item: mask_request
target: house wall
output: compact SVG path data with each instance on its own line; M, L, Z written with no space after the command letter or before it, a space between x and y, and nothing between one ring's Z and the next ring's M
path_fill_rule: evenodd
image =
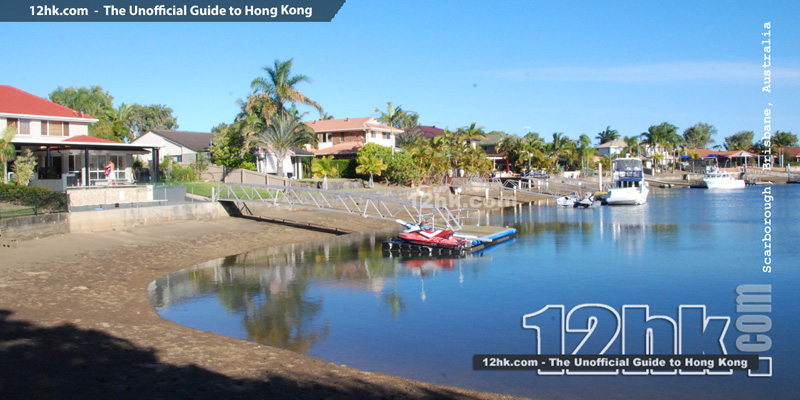
M194 162L196 158L196 152L172 142L153 132L148 132L135 140L136 145L155 146L163 146L159 151L159 163L163 161L165 157L171 157L174 159L180 157L181 162ZM151 161L152 157L151 155L138 156L143 162L147 162Z
M385 133L378 131L369 131L366 136L367 136L366 143L375 143L383 146L390 147L390 148L394 146L394 134L390 134L389 139L385 138Z
M88 135L89 122L84 122L68 121L69 127L68 136L52 136L48 135L42 136L41 131L42 123L43 119L28 119L18 118L19 121L28 121L30 127L28 135L18 133L17 138L23 138L27 140L39 138L45 139L46 138L62 138L85 135ZM9 117L5 116L0 116L0 130L4 129L7 126ZM63 121L55 121L59 123Z
M274 174L278 173L277 172L277 158L274 154L270 153L257 153L258 160L257 164L258 172ZM291 156L287 155L283 161L283 170L284 174L290 173L294 171L295 169L294 165L293 165Z

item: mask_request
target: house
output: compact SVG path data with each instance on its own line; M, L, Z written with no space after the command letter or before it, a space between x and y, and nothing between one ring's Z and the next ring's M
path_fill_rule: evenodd
M214 137L212 133L182 131L162 130L151 130L135 139L132 143L141 145L154 146L161 146L159 164L164 158L168 157L179 163L187 165L195 162L198 153L205 153L206 159L210 157L208 150Z
M88 186L106 182L104 167L111 160L115 165L114 179L118 182L133 182L132 164L134 154L141 155L150 153L157 156L159 146L145 146L115 142L94 137L88 135L89 126L98 121L98 119L10 86L0 84L0 128L4 129L8 126L17 126L17 134L11 143L15 146L17 156L29 149L37 159L37 169L30 183L33 186L40 186L63 192L70 186Z
M440 136L444 134L444 130L440 128L433 126L426 126L420 125L417 127L422 133L422 137L431 139Z
M720 167L728 167L749 166L760 165L761 157L758 155L747 151L737 150L726 151L722 150L713 150L703 148L705 149L686 149L686 156L682 156L682 158L686 157L693 158L693 155L697 155L699 159L706 159L710 160L715 159Z
M283 163L283 170L286 177L299 179L303 179L302 159L305 157L311 158L315 154L298 148L292 148L285 157ZM277 174L277 158L274 154L271 149L259 147L252 152L256 157L256 164L258 172L273 174Z
M603 143L595 147L598 155L611 157L615 155L618 155L628 146L624 139L618 138L611 141Z
M319 120L304 122L316 132L318 140L318 147L309 149L314 154L320 156L332 155L337 158L353 158L366 143L374 143L391 148L395 146L396 136L404 131L381 123L374 117L364 117L362 118L355 118Z
M476 140L475 144L483 149L486 154L486 158L492 161L493 169L509 171L510 167L508 163L506 152L500 151L498 147L501 142L509 136L504 133L489 133L485 139Z

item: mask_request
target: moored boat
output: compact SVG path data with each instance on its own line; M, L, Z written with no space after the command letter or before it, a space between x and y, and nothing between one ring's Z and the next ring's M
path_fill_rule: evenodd
M735 189L744 188L746 183L743 179L738 179L733 173L721 170L720 170L714 166L709 166L702 180L708 189Z
M614 161L612 168L612 183L607 195L606 200L607 204L612 205L640 205L646 203L649 192L649 185L644 178L642 161L637 158L619 158Z

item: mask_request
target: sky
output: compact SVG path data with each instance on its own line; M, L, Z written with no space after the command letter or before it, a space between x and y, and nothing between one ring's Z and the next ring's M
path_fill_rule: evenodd
M519 135L535 131L548 138L559 131L574 139L584 133L593 138L609 125L623 136L639 135L652 125L669 122L683 131L698 122L707 122L717 127L716 143L740 130L752 130L761 137L764 108L772 109L772 130L800 132L800 1L472 1L382 1L348 0L331 23L74 23L0 23L5 60L0 65L0 82L43 97L60 87L100 85L114 97L114 103L163 104L173 109L181 130L208 132L221 122L231 123L239 110L235 100L247 97L252 79L267 75L263 68L278 60L294 59L293 74L304 74L313 80L296 87L337 118L370 116L389 102L420 114L420 124L454 129L476 122L488 131L497 130ZM764 52L762 42L765 22L770 22L771 93L762 93ZM306 119L318 119L317 112L309 112Z

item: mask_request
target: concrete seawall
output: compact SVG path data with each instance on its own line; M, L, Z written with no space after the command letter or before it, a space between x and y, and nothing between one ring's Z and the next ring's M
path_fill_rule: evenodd
M0 221L0 241L5 243L11 240L23 240L41 238L58 234L99 232L126 229L138 226L156 224L173 221L227 218L228 214L218 202L205 202L203 203L190 203L168 206L133 208L53 214L6 220Z

